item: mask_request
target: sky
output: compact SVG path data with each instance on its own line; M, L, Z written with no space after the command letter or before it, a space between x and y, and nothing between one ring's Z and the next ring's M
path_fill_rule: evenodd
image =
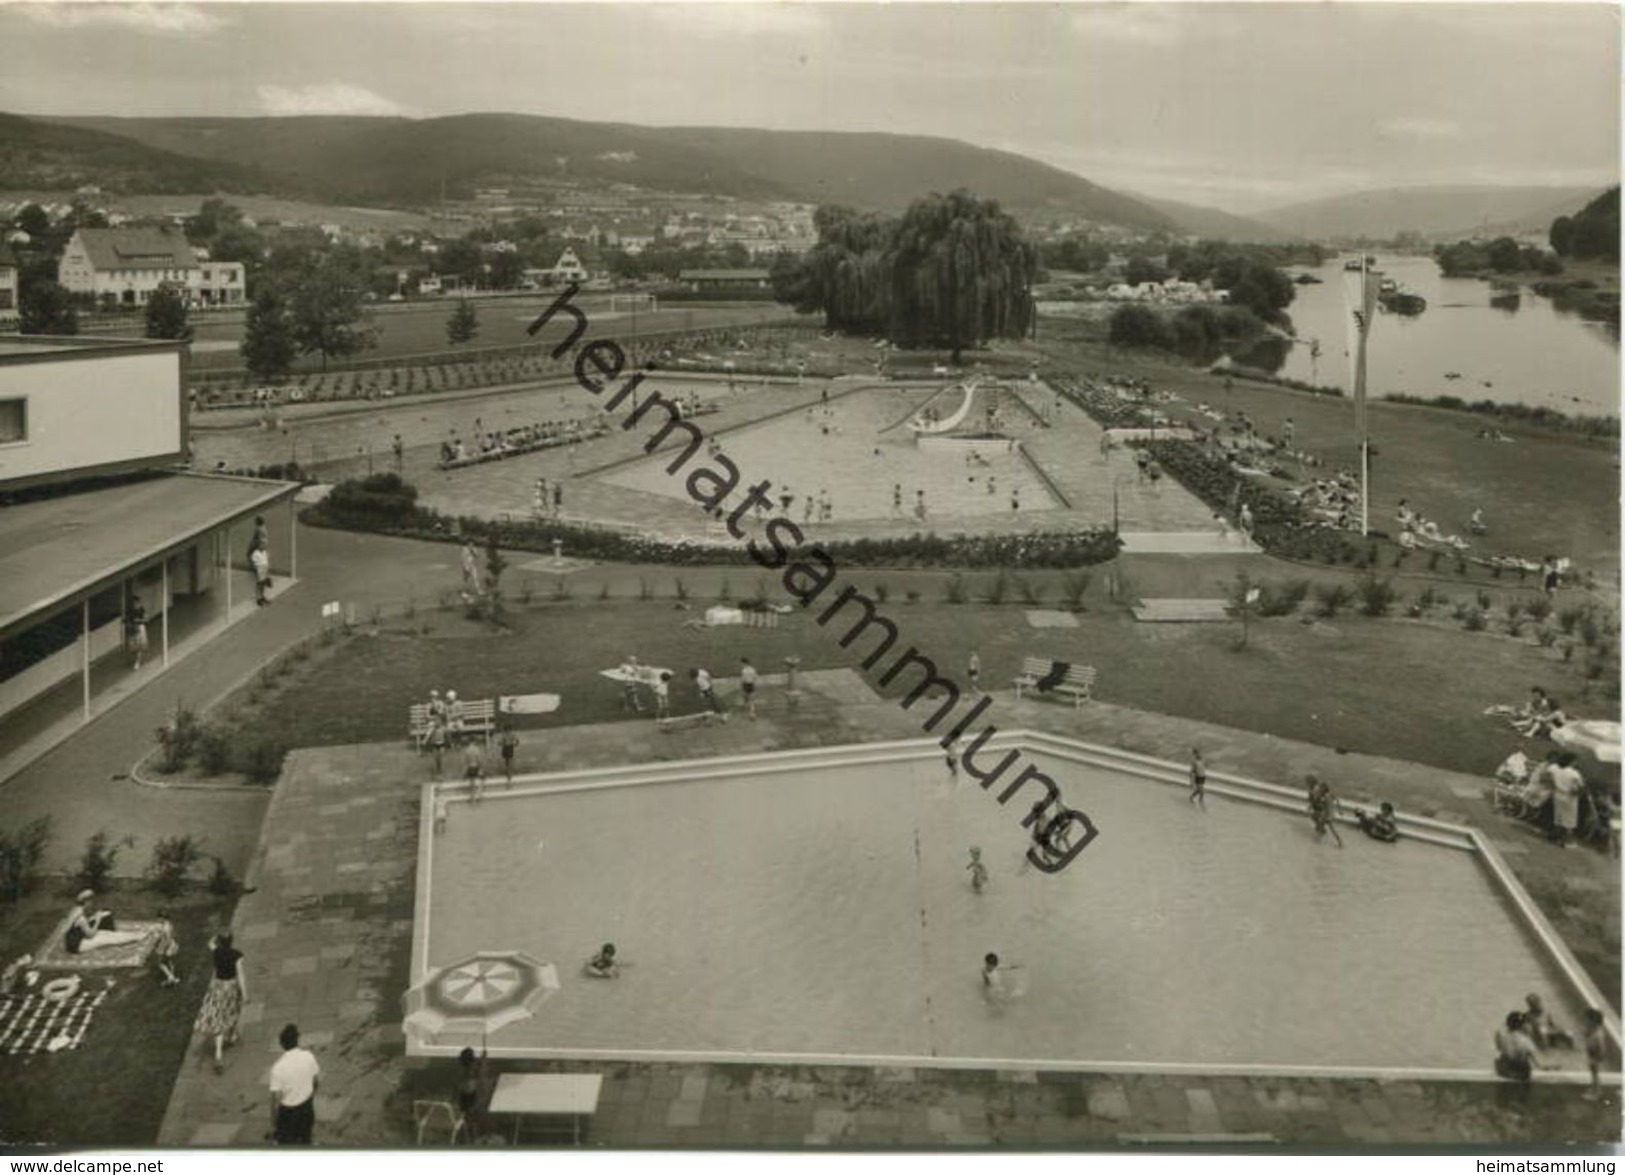
M1064 3L501 3L0 3L0 111L22 114L229 116L343 113L427 117L476 111L505 111L613 122L895 132L946 136L1035 158L1115 188L1245 213L1355 190L1430 184L1593 185L1619 182L1621 10L1611 3Z

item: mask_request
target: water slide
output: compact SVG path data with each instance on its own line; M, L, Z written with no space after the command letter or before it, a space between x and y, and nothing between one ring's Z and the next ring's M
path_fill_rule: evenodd
M916 423L911 419L909 426L916 436L937 435L950 432L958 426L970 412L973 402L977 383L973 380L964 384L964 399L956 411L948 417L931 424Z
M912 409L907 413L892 423L878 430L878 434L885 434L915 419L928 407L945 393L951 390L953 385L948 385L941 388L916 409Z

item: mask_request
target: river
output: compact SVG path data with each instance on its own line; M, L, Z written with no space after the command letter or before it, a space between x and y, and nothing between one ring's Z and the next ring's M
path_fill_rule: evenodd
M1368 389L1373 398L1397 392L1422 397L1453 395L1469 401L1490 400L1550 408L1571 415L1618 415L1620 411L1620 347L1605 326L1555 309L1550 301L1524 289L1516 311L1490 306L1491 284L1477 280L1443 278L1431 257L1378 255L1376 268L1406 291L1426 298L1427 310L1413 318L1379 311L1368 341ZM1311 273L1323 283L1296 285L1297 297L1287 309L1299 339L1320 341L1318 358L1307 341L1290 347L1279 376L1352 390L1349 322L1359 275L1343 271L1344 256L1316 268L1290 267L1287 274Z

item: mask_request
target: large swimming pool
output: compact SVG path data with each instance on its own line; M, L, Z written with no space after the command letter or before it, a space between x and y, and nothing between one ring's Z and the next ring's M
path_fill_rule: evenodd
M829 498L833 521L915 519L918 502L924 501L927 524L931 519L1017 515L1054 509L1061 505L1018 448L1010 446L972 447L945 442L921 448L903 422L929 403L948 414L961 402L959 390L904 385L866 388L834 397L828 406L813 406L721 434L720 448L741 470L743 488L768 477L779 490L787 486L796 498L783 514L795 521L819 521L805 510L808 499ZM611 484L688 501L685 479L667 473L670 454L644 459L602 475ZM985 410L993 408L998 429L1018 442L1040 426L1009 390L978 391L971 420L979 427L986 423ZM894 513L894 500L900 497L901 513Z
M564 988L529 1019L491 1038L492 1052L522 1055L1089 1067L1118 1065L1488 1072L1494 1028L1528 991L1541 991L1560 1022L1578 1024L1583 1001L1476 852L1410 840L1384 846L1345 828L1345 849L1315 842L1307 819L1293 812L1211 795L1206 813L1189 806L1183 788L1036 748L1027 753L1099 827L1099 838L1061 875L1026 869L1020 815L968 781L950 781L937 752L863 763L860 747L527 781L475 804L453 802L444 833L424 825L412 978L478 950L521 949L558 965ZM1011 964L1015 998L991 1005L984 997L979 964L989 950ZM584 979L580 964L604 941L615 941L628 968L613 982ZM980 846L992 877L984 894L973 893L966 868L970 846Z

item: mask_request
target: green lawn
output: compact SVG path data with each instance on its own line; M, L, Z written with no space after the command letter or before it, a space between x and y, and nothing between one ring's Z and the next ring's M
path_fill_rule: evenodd
M1583 702L1578 668L1528 641L1461 631L1443 624L1346 616L1308 626L1293 618L1254 622L1248 648L1237 651L1235 625L1140 625L1115 608L1083 613L1077 629L1030 629L1019 606L948 605L932 594L912 605L895 596L885 609L908 641L948 671L960 676L972 648L980 652L986 681L1005 686L1028 654L1094 664L1101 672L1097 693L1104 701L1471 773L1487 774L1516 741L1481 714L1486 705L1521 700L1531 683L1542 682L1578 716L1603 716L1613 708L1601 699ZM404 739L407 708L434 688L455 689L466 699L535 692L557 692L565 700L556 714L524 720L522 730L622 719L618 687L598 675L631 655L679 674L671 694L675 711L696 708L686 671L702 664L718 677L736 677L740 656L749 656L764 673L781 672L783 657L797 654L808 669L854 666L868 647L840 648L838 620L822 630L810 614L791 614L777 630L683 628L706 604L695 599L691 611L677 611L672 600L578 599L515 608L508 632L487 631L453 611L425 610L416 619L430 634L412 635L397 621L376 636L357 636L301 685L264 702L255 722L294 746Z
M208 984L207 939L228 922L235 899L214 897L200 890L166 902L150 890L131 885L103 895L100 903L128 919L150 919L160 907L169 910L180 945L181 986L163 989L149 968L84 972L85 983L93 988L110 976L115 982L78 1049L27 1056L0 1055L0 1150L8 1143L84 1148L154 1145L181 1065L197 1061L187 1053L193 1022ZM69 907L78 883L62 879L45 879L17 905L0 904L0 958L8 963L24 952L35 952ZM45 970L41 983L68 973Z
M377 330L376 347L355 358L373 360L427 353L519 345L532 341L526 328L552 303L555 293L475 300L480 328L476 339L460 348L451 348L446 339L446 323L458 300L450 297L379 307L371 320ZM652 314L640 312L635 323L638 335L654 331L696 331L790 317L790 309L769 302L731 305L673 304ZM633 318L625 312L610 318L608 295L592 295L576 300L591 321L593 337L623 338L632 334ZM241 315L220 319L200 317L194 322L198 341L240 340L243 323ZM204 369L241 367L241 357L235 350L194 350L191 363ZM300 361L299 370L319 370L319 361L313 358Z

